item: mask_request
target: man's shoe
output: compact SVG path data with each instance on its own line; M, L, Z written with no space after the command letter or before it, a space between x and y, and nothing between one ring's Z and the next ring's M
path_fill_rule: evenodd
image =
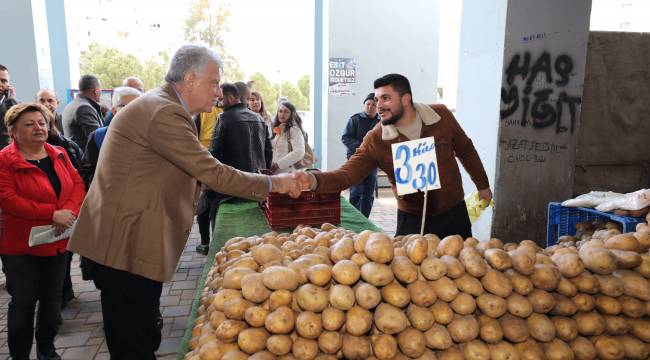
M201 244L196 246L196 252L201 254L203 255L207 255L209 251L209 245Z
M53 349L44 354L39 352L37 354L37 359L40 360L61 360L61 356Z

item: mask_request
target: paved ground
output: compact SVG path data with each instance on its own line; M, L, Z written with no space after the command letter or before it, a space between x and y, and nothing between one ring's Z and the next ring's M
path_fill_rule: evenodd
M63 321L54 345L63 359L109 359L102 326L102 317L99 293L92 282L86 282L81 279L78 256L74 256L71 273L73 285L76 296L62 313ZM200 241L198 229L195 224L172 282L164 285L161 300L161 310L164 318L163 337L158 353L158 359L175 359L179 348L197 286L198 278L201 274L205 258L193 250ZM379 198L375 202L371 216L371 220L389 234L394 234L396 214L395 200L390 189L381 189ZM8 356L6 319L9 296L4 287L4 276L0 274L0 345L0 359ZM33 345L32 358L36 358Z

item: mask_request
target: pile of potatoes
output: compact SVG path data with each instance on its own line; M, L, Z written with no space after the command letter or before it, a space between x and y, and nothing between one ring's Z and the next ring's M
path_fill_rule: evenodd
M186 359L509 359L647 359L650 354L650 230L646 224L640 224L635 233L624 234L610 228L594 233L591 239L563 238L560 244L543 249L530 240L506 244L494 238L487 241L451 236L441 239L431 234L392 237L366 230L358 234L326 223L320 229L300 227L290 234L269 233L262 236L230 239L218 254L206 280Z

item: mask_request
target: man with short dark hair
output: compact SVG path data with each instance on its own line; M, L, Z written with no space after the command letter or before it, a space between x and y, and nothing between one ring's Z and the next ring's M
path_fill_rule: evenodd
M374 81L374 94L381 119L381 126L375 128L368 133L354 155L337 170L325 172L302 172L295 174L300 180L304 189L310 189L320 192L331 192L343 190L361 181L377 166L386 173L397 199L398 213L396 235L419 234L424 204L424 191L398 196L397 192L391 145L398 143L430 137L434 137L441 189L428 191L427 206L424 233L437 234L440 238L457 234L466 238L471 236L471 225L464 200L462 180L456 158L460 160L478 189L479 198L490 202L492 195L487 177L479 156L470 139L462 129L451 112L442 104L427 105L413 102L410 84L407 78L398 74L388 74Z
M64 132L67 136L83 149L86 145L89 134L98 128L103 126L103 121L101 115L101 109L99 104L101 93L101 85L99 79L92 75L83 75L79 81L79 93L74 100L65 107L62 117Z
M342 142L347 148L347 158L349 159L356 151L361 144L365 135L377 125L380 121L373 92L366 96L363 103L364 107L363 111L351 116L342 135ZM377 170L376 168L371 171L369 175L359 183L350 187L350 192L349 199L351 204L361 212L364 216L369 217L373 206L377 177Z
M250 97L250 89L247 84L242 81L239 81L234 83L234 85L238 91L239 95L240 101L245 106L247 106L249 97Z
M55 118L55 124L57 128L61 135L66 135L63 129L62 120L62 115L56 112L59 105L59 100L57 94L53 90L47 89L42 89L37 92L36 98L36 102L40 103L46 107L51 111Z
M9 144L9 138L4 121L5 113L13 106L18 103L15 99L16 93L15 87L10 84L10 77L8 69L4 65L0 64L0 150Z

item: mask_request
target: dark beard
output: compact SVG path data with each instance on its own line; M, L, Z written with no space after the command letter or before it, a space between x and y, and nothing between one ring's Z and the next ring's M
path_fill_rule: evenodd
M392 117L385 119L382 118L381 121L382 125L393 125L402 117L404 110L403 112L403 107L400 106L400 107L397 111Z

